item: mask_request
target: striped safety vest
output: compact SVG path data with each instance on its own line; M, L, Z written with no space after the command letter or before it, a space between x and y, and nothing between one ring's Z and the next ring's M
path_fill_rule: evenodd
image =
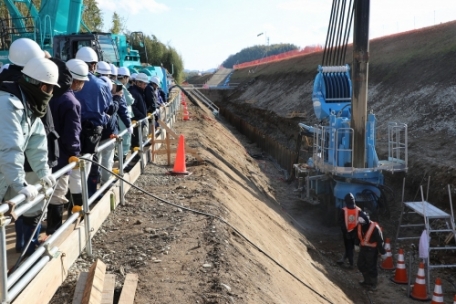
M349 232L353 231L356 227L358 223L358 219L359 211L361 211L362 210L358 207L357 207L353 209L349 209L346 207L341 208L344 210L344 215L345 225L348 232Z
M370 243L369 241L375 228L377 227L377 223L375 222L371 222L369 228L363 238L362 234L362 230L361 225L358 225L358 237L360 241L360 245L362 246L375 248L376 246L377 248L377 242Z

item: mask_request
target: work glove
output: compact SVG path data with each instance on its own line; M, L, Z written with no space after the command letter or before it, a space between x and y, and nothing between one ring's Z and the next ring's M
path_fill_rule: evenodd
M128 129L128 133L131 134L133 134L133 126L130 126L126 129Z
M54 176L53 175L49 175L44 177L43 176L42 180L48 187L52 187L56 184L56 180Z
M381 254L381 258L383 261L387 259L387 254L386 253L382 255Z
M354 247L355 252L359 252L360 251L360 247L356 245Z
M19 191L19 193L25 195L28 201L32 201L33 200L37 197L38 193L38 191L35 187L31 185L27 185Z

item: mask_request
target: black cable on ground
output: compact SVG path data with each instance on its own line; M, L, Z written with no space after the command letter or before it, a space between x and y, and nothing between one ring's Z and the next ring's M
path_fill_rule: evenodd
M124 179L119 175L106 168L106 167L92 160L84 158L79 158L82 160L88 161L98 165L101 169L105 170L124 182L143 193L160 201L164 203L193 213L210 217L217 219L228 226L249 243L287 273L311 291L329 303L334 304L330 300L320 293L304 282L267 253L254 243L248 237L243 234L231 224L220 217L212 214L200 211L175 204L159 197L143 189Z

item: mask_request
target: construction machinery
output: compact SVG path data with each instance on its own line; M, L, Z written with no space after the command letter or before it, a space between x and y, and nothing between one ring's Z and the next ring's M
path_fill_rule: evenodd
M386 160L380 160L376 150L376 136L377 120L373 111L367 112L369 48L369 0L341 1L334 0L322 64L318 68L318 72L314 82L312 98L314 112L320 123L312 126L299 122L300 136L312 137L312 156L305 165L296 163L295 170L297 176L306 180L306 186L300 187L303 191L301 197L313 202L326 200L328 211L344 206L344 196L348 193L355 195L356 203L375 219L382 208L386 208L387 188L384 184L384 171L397 172L406 171L408 159L407 140L407 124L392 122L388 123L387 137L388 153ZM351 65L344 64L352 24L353 22L353 61Z
M164 68L141 64L140 55L137 50L133 50L126 36L121 34L91 32L82 20L83 8L83 0L42 0L39 9L34 5L33 0L2 0L11 18L0 19L0 60L3 64L8 63L8 50L13 41L20 38L28 38L37 42L43 50L48 51L51 55L64 61L74 58L76 53L81 47L88 46L95 50L99 59L113 64L119 67L128 67L132 73L144 72L150 76L158 76L162 81L162 89L168 94L169 75ZM80 28L84 28L87 32L81 32ZM26 17L21 11L27 11ZM22 5L20 11L18 3Z

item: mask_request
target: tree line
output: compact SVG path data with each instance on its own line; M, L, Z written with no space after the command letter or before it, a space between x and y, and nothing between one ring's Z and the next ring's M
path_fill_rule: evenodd
M226 68L233 68L234 65L242 63L248 62L266 57L271 56L298 49L297 45L291 44L274 44L272 45L258 45L242 49L241 51L233 55L231 55L221 64Z
M184 77L184 67L182 58L179 54L176 49L159 41L155 35L142 35L141 40L139 35L132 35L131 31L127 29L125 20L117 12L113 12L111 27L110 26L109 32L116 34L123 34L127 36L132 48L138 50L141 58L141 62L155 66L162 66L167 69L169 73L172 73L175 80L180 83ZM83 15L83 22L93 31L102 31L103 25L103 20L101 12L98 6L97 0L84 0L85 9Z

